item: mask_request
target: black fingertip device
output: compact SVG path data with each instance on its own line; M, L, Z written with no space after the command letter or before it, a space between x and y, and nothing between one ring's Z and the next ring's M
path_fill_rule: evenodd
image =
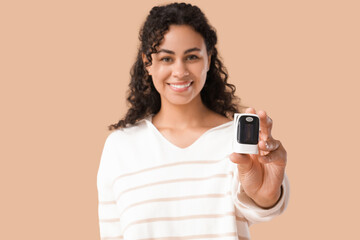
M256 114L252 114L246 113L247 114L234 113L234 129L233 150L234 152L246 154L258 154L258 146L259 138L260 122L259 118Z

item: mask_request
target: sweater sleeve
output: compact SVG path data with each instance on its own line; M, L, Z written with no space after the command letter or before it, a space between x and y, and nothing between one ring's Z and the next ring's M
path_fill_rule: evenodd
M286 208L288 204L290 188L289 190L289 182L285 173L284 178L281 188L282 188L282 193L280 199L277 204L273 207L269 209L264 209L260 207L249 197L247 195L243 189L238 179L238 171L235 171L233 182L232 196L235 206L236 211L245 218L246 218L250 225L255 223L268 221L276 216L281 214Z
M116 199L113 193L112 186L114 175L117 164L119 156L119 142L115 132L112 132L107 138L102 153L97 175L98 204L98 209L99 225L100 235L101 239L111 239L115 240L122 239L121 232L120 220L120 216L119 212L117 208L117 204Z

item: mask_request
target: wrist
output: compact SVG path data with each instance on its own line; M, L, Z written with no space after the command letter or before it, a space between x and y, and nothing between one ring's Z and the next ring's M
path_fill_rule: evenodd
M276 193L272 194L271 195L264 198L259 197L255 198L252 198L252 199L255 203L255 204L264 209L269 209L277 205L277 204L280 200L282 196L283 192L283 190L282 185L277 192L276 190Z

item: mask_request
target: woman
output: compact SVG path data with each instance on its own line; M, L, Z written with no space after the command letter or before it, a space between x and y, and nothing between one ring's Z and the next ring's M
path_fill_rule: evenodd
M115 129L106 140L98 172L99 217L101 239L250 239L248 226L252 223L269 220L283 211L287 205L289 189L285 174L286 152L280 142L271 137L272 121L264 111L258 111L261 129L259 146L260 154L255 155L232 153L233 125L231 120L234 113L238 112L237 99L234 94L236 88L227 82L227 73L218 55L216 47L217 37L214 30L198 7L183 3L176 3L152 8L140 32L141 45L134 65L131 72L130 90L128 99L130 107L125 117L116 124L109 126L110 130ZM255 109L249 108L245 112L256 113Z

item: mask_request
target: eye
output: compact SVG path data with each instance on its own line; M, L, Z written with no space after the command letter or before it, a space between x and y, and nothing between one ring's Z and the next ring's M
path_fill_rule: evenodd
M164 62L168 63L166 62L170 62L173 60L169 57L164 57L160 59L160 61Z
M195 55L189 55L189 57L188 55L186 59L189 60L195 60L199 59L199 57Z

